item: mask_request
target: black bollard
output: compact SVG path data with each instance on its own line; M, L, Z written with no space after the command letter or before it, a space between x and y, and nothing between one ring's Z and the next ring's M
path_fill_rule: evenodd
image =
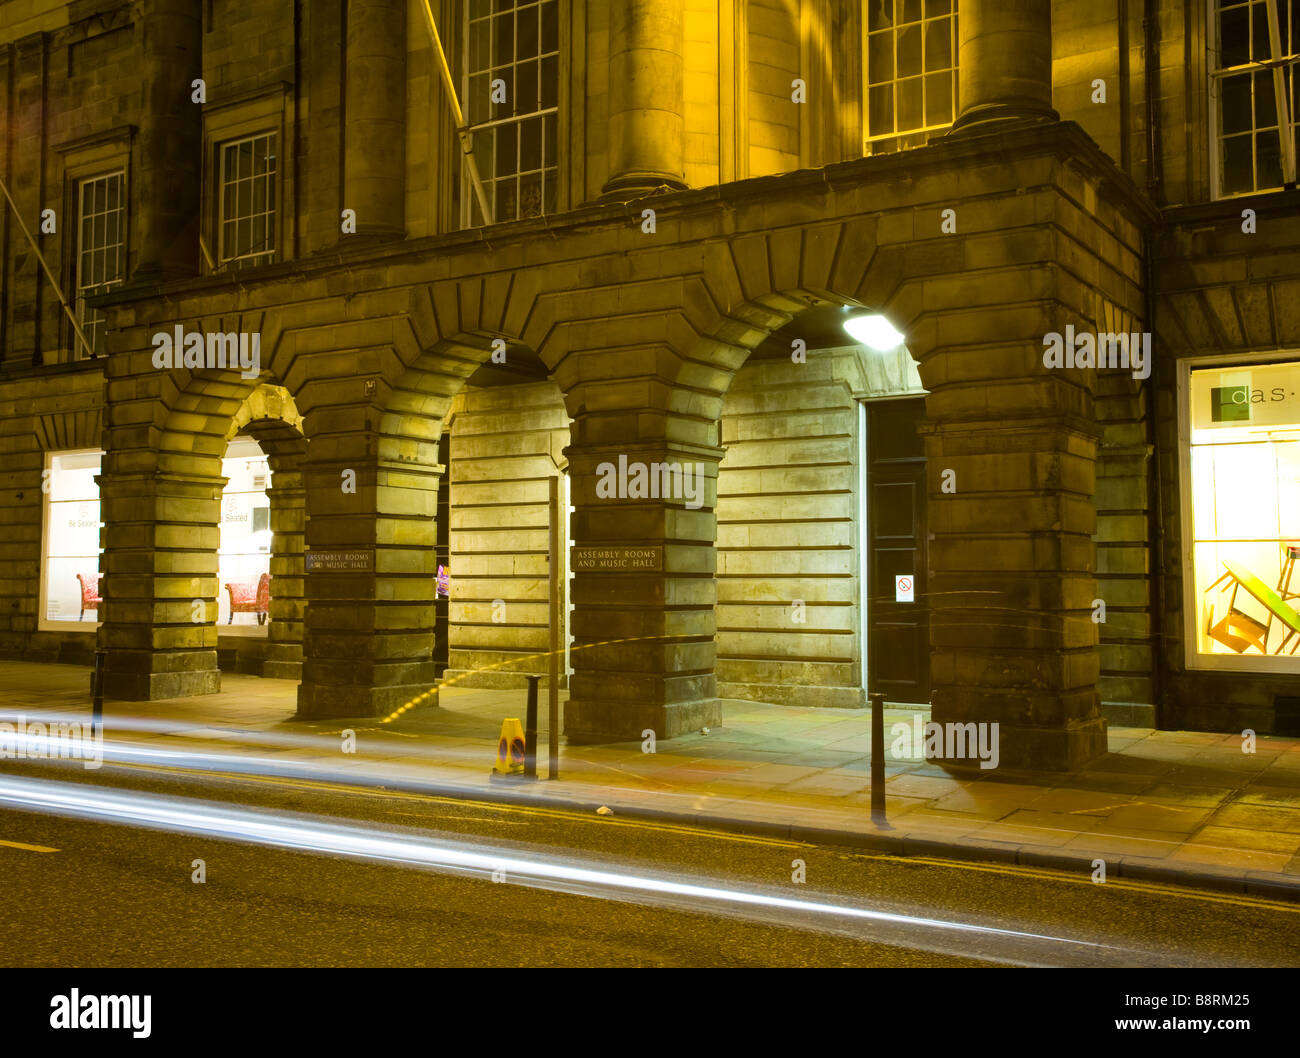
M871 815L874 822L882 825L886 820L885 789L884 730L884 694L880 692L871 692L869 696L872 708L871 745Z
M95 654L94 670L92 680L92 736L98 736L102 726L104 668L106 652L98 649Z
M528 682L528 691L525 727L525 763L524 776L530 778L536 778L537 748L537 723L539 675L527 674L526 678Z

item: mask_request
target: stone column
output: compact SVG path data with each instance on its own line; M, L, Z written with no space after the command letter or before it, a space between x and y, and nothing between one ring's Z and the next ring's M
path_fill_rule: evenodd
M138 258L133 278L158 282L198 274L200 261L199 234L202 179L202 106L192 101L193 81L202 76L202 5L190 0L144 0L141 17L135 23L142 38L141 68L144 102L140 115L139 153L140 171L133 178L137 188Z
M1059 121L1059 117L1052 107L1051 0L962 0L959 15L959 115L954 123L954 131L979 128L991 123Z
M612 0L610 11L610 176L601 191L607 196L624 197L653 190L664 185L676 189L685 188L683 161L684 119L684 0Z
M683 441L636 441L636 417L624 418L630 438L626 441L580 441L567 448L573 508L573 632L571 694L565 710L564 731L571 741L639 741L647 728L663 739L722 723L714 673L715 645L716 560L714 548L717 471L722 449ZM680 464L699 485L697 508L676 488L664 499L662 484L646 499L634 485L626 495L610 495L599 483L626 464L630 484L636 463L649 468L655 463ZM619 568L632 548L653 556L642 565ZM582 548L599 548L612 554L584 565ZM573 429L577 438L604 431L591 431L580 419Z
M271 591L267 651L260 675L269 677L297 679L301 676L304 602L304 559L305 493L302 471L273 468L272 486L269 491L272 552L270 561Z
M364 433L314 437L305 469L307 492L307 553L319 559L325 554L362 553L361 568L339 569L319 568L307 570L302 679L298 694L299 716L385 716L433 689L435 678L432 654L434 642L436 549L436 504L440 475L428 464L384 462L372 454L378 439ZM355 492L344 486L355 475Z
M405 182L406 10L405 0L348 0L347 37L343 208L356 211L356 235L401 238L405 233L404 210Z

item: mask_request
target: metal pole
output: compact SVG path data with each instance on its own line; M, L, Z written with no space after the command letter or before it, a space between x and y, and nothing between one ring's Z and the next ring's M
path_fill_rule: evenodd
M69 319L76 335L85 349L89 357L94 358L95 354L63 293L60 285L42 254L36 241L24 222L3 180L0 178L0 188L13 212L18 224L26 237L32 249L45 272Z
M561 518L559 480L557 475L549 478L549 519L550 529L548 570L550 580L549 603L548 704L549 767L548 779L559 778L559 739L560 729L559 706L559 662L563 597L563 571L560 560L561 537L563 530Z
M423 7L435 54L458 136L464 153L475 194L486 225L492 225L494 220L472 151L472 136L465 122L447 60L428 0L424 0Z
M1270 51L1280 143L1281 164L1284 186L1294 185L1297 179L1296 162L1296 145L1294 141L1285 75L1281 60L1284 50L1282 41L1276 0L1267 0L1268 33L1270 41ZM1296 30L1292 27L1293 39Z
M92 735L97 736L102 729L103 695L104 669L106 654L105 650L96 650L94 668L92 680Z
M524 776L530 778L536 778L538 690L539 675L527 674L528 688L525 728L525 763Z
M882 825L886 819L885 791L884 732L884 694L880 692L871 692L869 696L872 708L871 745L871 813L873 821Z

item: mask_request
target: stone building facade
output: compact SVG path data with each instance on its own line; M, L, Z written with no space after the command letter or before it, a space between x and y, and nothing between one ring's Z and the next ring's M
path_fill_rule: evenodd
M110 696L144 699L212 693L229 667L296 680L303 716L388 715L446 678L495 687L543 670L550 609L565 622L566 734L575 740L668 737L720 720L724 698L856 707L870 689L930 705L936 721L1000 723L1003 765L1072 768L1104 753L1106 723L1286 732L1300 721L1300 653L1291 653L1288 541L1300 537L1300 412L1300 196L1295 187L1295 120L1300 107L1300 4L1283 0L864 0L436 0L431 4L492 217L484 224L421 2L402 0L0 0L0 174L14 200L0 218L0 653L80 662L103 649ZM1049 335L1150 335L1148 371L1048 363ZM843 322L881 315L902 337L880 349L845 335ZM569 542L561 568L549 568L552 533ZM651 557L632 569L597 557L631 552ZM450 600L439 602L438 569L450 569Z

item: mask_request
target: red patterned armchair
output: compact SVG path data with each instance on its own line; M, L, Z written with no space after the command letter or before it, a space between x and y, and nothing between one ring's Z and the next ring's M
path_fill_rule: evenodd
M247 583L226 583L230 604L230 616L227 624L232 624L235 613L256 613L259 626L264 624L268 617L270 597L269 582L269 574L263 573L255 586Z
M98 610L101 599L99 588L102 574L96 572L92 573L80 573L76 575L80 585L81 609L79 620L83 618L86 610Z

